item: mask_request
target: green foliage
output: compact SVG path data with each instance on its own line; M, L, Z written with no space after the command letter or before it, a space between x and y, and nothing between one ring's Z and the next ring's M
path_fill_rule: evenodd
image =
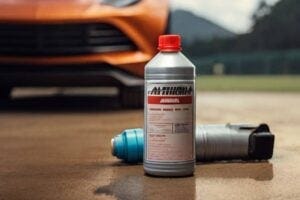
M189 46L186 47L186 53L191 56L204 56L223 53L234 52L249 52L267 50L274 50L293 49L300 48L300 0L282 0L271 7L262 2L253 16L254 24L250 33L239 35L235 38L225 39L214 39L207 41L198 41Z
M300 49L295 49L293 50L264 51L253 52L251 53L230 53L200 57L191 57L191 59L196 66L197 72L198 75L211 74L215 73L215 68L219 64L223 64L223 74L300 74Z
M252 18L254 22L258 21L260 19L271 12L271 8L267 3L265 0L261 0L257 9L253 15Z
M252 32L244 37L245 47L249 49L281 49L300 48L300 23L300 0L282 0L270 8L270 13L262 16L255 19L255 21Z

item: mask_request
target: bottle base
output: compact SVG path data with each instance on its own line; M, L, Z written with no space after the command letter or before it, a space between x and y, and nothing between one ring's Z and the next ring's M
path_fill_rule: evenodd
M146 175L158 177L182 177L193 176L195 169L195 162L181 163L183 164L173 163L156 163L144 161L144 170Z

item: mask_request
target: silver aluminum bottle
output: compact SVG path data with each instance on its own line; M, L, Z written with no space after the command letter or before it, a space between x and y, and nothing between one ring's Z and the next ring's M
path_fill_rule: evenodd
M186 176L193 175L195 167L195 67L180 51L181 48L168 50L168 48L159 47L161 51L145 66L145 98L144 117L145 121L144 132L144 160L143 162L145 173L154 176L165 176L169 177L178 176ZM166 41L162 41L163 45L169 46L169 42L167 37ZM180 37L176 35L171 35L171 37L179 37L178 45L180 46ZM159 41L164 40L167 36L160 36Z

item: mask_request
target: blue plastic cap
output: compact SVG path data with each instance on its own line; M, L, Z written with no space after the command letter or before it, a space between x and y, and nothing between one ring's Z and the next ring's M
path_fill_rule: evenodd
M130 163L134 163L141 162L143 159L143 149L144 145L143 134L143 129L137 128L135 129L128 129L123 132L115 137L111 140L112 152L112 154L118 158L123 160L126 162Z

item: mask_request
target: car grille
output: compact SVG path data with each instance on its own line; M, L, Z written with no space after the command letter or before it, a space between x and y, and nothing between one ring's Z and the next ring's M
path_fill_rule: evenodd
M31 55L37 56L54 55L71 55L76 54L99 53L132 50L136 49L136 47L132 41L121 31L112 25L101 23L77 24L16 24L0 23L0 55L22 56Z

